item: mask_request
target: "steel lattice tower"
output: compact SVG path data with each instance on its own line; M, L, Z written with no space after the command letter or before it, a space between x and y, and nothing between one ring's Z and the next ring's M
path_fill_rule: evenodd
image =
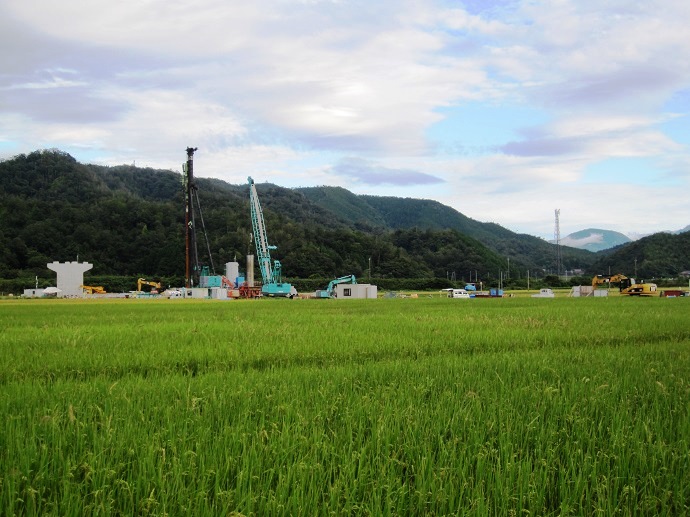
M560 209L555 209L555 221L554 236L554 240L556 247L556 273L560 278L560 275L562 264L561 239L560 238Z

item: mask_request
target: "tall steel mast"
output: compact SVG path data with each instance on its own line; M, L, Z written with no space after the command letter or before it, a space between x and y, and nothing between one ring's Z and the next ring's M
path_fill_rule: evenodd
M560 275L562 264L561 235L560 237L560 209L555 209L555 221L554 236L554 240L556 247L556 275L560 277Z
M191 256L192 252L196 254L196 240L194 224L193 198L193 194L196 187L194 183L193 172L193 157L194 153L198 148L189 147L186 149L187 155L187 163L183 166L184 176L185 198L185 226L186 230L185 247L185 287L189 288L193 287L192 269L191 264L192 258Z

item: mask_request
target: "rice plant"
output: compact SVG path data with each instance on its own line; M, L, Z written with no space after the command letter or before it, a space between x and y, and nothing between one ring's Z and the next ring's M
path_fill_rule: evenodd
M153 515L297 515L602 514L681 515L690 513L690 325L686 322L690 299L516 299L464 301L421 299L352 301L272 300L219 302L171 300L79 301L13 301L0 303L0 407L4 417L0 435L0 509L6 515L148 514Z

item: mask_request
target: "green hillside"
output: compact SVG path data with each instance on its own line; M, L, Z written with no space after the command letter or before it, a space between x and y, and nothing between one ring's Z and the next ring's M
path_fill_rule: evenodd
M382 215L379 211L367 203L363 196L358 196L347 190L341 187L307 187L296 189L300 192L311 202L328 210L353 227L358 228L372 229L377 227L384 228L389 226Z
M357 196L344 189L337 187L315 187L306 189L299 189L309 200L332 212L338 217L354 225L360 225L366 222L371 226L391 230L415 228L422 230L453 230L476 240L502 257L505 265L509 257L512 263L519 264L531 269L554 270L556 254L555 246L542 239L529 235L515 233L495 223L483 223L470 218L455 210L436 201L410 198L382 197L363 195ZM595 258L591 252L563 246L562 253L564 267L568 269L586 269Z
M181 173L130 166L107 167L81 164L68 154L56 150L42 150L0 162L0 279L53 278L45 266L48 262L80 260L94 263L93 275L164 277L179 286L184 272L184 204ZM327 187L289 189L267 183L257 183L270 241L279 247L272 255L283 263L286 278L323 280L347 274L385 280L418 278L437 279L436 285L446 285L448 278L469 280L472 276L494 283L510 264L510 278L518 278L529 269L533 278L555 271L555 247L542 239L512 232L496 224L476 221L447 206L431 200L356 195L343 188ZM202 234L198 236L200 261L222 273L225 262L242 259L252 248L247 185L232 185L217 179L196 178L208 243ZM590 275L611 270L632 274L636 257L638 276L674 276L689 268L690 233L678 235L659 234L598 254L563 246L563 269L582 268Z
M598 258L591 266L591 270L595 274L621 273L627 276L637 275L636 279L671 278L676 278L681 272L690 270L690 233L686 232L681 234L658 233L621 246Z
M48 262L81 260L93 263L92 274L156 277L167 277L171 283L181 282L184 271L184 202L180 173L127 166L107 167L81 164L68 154L55 150L43 150L0 162L0 279L35 278L52 278L53 274L44 267ZM303 192L260 182L257 187L262 204L270 241L279 247L272 255L283 262L285 275L290 278L331 278L345 274L383 279L406 278L438 278L445 282L450 270L460 279L471 271L481 276L496 278L506 261L478 241L453 229L385 228L364 222L357 224L308 199ZM240 261L253 246L250 240L251 227L247 185L231 185L219 180L200 178L196 180L208 239L198 235L200 260L221 273L225 262L236 260ZM516 269L531 266L516 259L510 265Z

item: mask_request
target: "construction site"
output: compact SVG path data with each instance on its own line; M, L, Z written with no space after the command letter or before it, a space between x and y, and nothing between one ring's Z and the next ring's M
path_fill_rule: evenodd
M251 234L256 253L247 253L245 269L241 270L240 262L234 261L225 263L223 272L219 275L215 269L198 193L198 188L194 180L194 154L197 148L187 147L187 159L182 168L183 173L185 229L185 286L163 288L160 281L138 278L136 289L127 292L109 293L101 286L85 284L84 273L92 269L94 265L87 262L52 262L46 266L57 274L56 287L24 289L24 297L92 298L179 298L225 300L270 298L357 299L376 299L378 295L376 285L358 283L354 275L350 274L333 279L323 288L310 293L298 293L294 286L283 280L282 265L280 261L271 257L271 251L278 247L269 243L266 225L254 180L248 176L249 203L252 229ZM209 264L201 263L198 246L200 233L203 237ZM255 269L258 265L261 280L255 279Z
M194 154L198 148L187 147L186 151L187 159L182 165L182 181L184 196L184 260L184 286L162 286L161 280L139 276L131 290L120 292L107 292L103 285L85 282L84 273L93 269L93 264L86 262L51 262L45 266L57 275L56 285L39 290L37 276L35 289L24 289L23 297L44 297L67 298L208 299L219 300L275 298L330 299L377 299L378 287L369 283L359 283L354 275L346 271L313 292L298 292L294 285L283 279L283 263L270 255L278 247L270 243L266 223L253 177L247 177L247 195L251 227L249 248L242 263L236 260L225 263L221 272L217 272L199 198L199 189L194 177ZM614 288L617 295L632 297L669 297L688 296L688 291L677 289L660 290L655 283L639 281L620 273L605 275L594 275L590 285L576 285L560 296L579 297L608 297ZM450 298L466 299L501 298L505 295L499 281L499 288L486 291L475 276L475 282L467 283L463 288L447 288L442 291ZM555 240L557 258L557 274L561 269L560 225L559 220L560 210L555 210ZM537 298L553 298L558 295L551 288L544 288L530 297ZM529 292L529 270L526 284ZM388 292L385 297L397 294Z

